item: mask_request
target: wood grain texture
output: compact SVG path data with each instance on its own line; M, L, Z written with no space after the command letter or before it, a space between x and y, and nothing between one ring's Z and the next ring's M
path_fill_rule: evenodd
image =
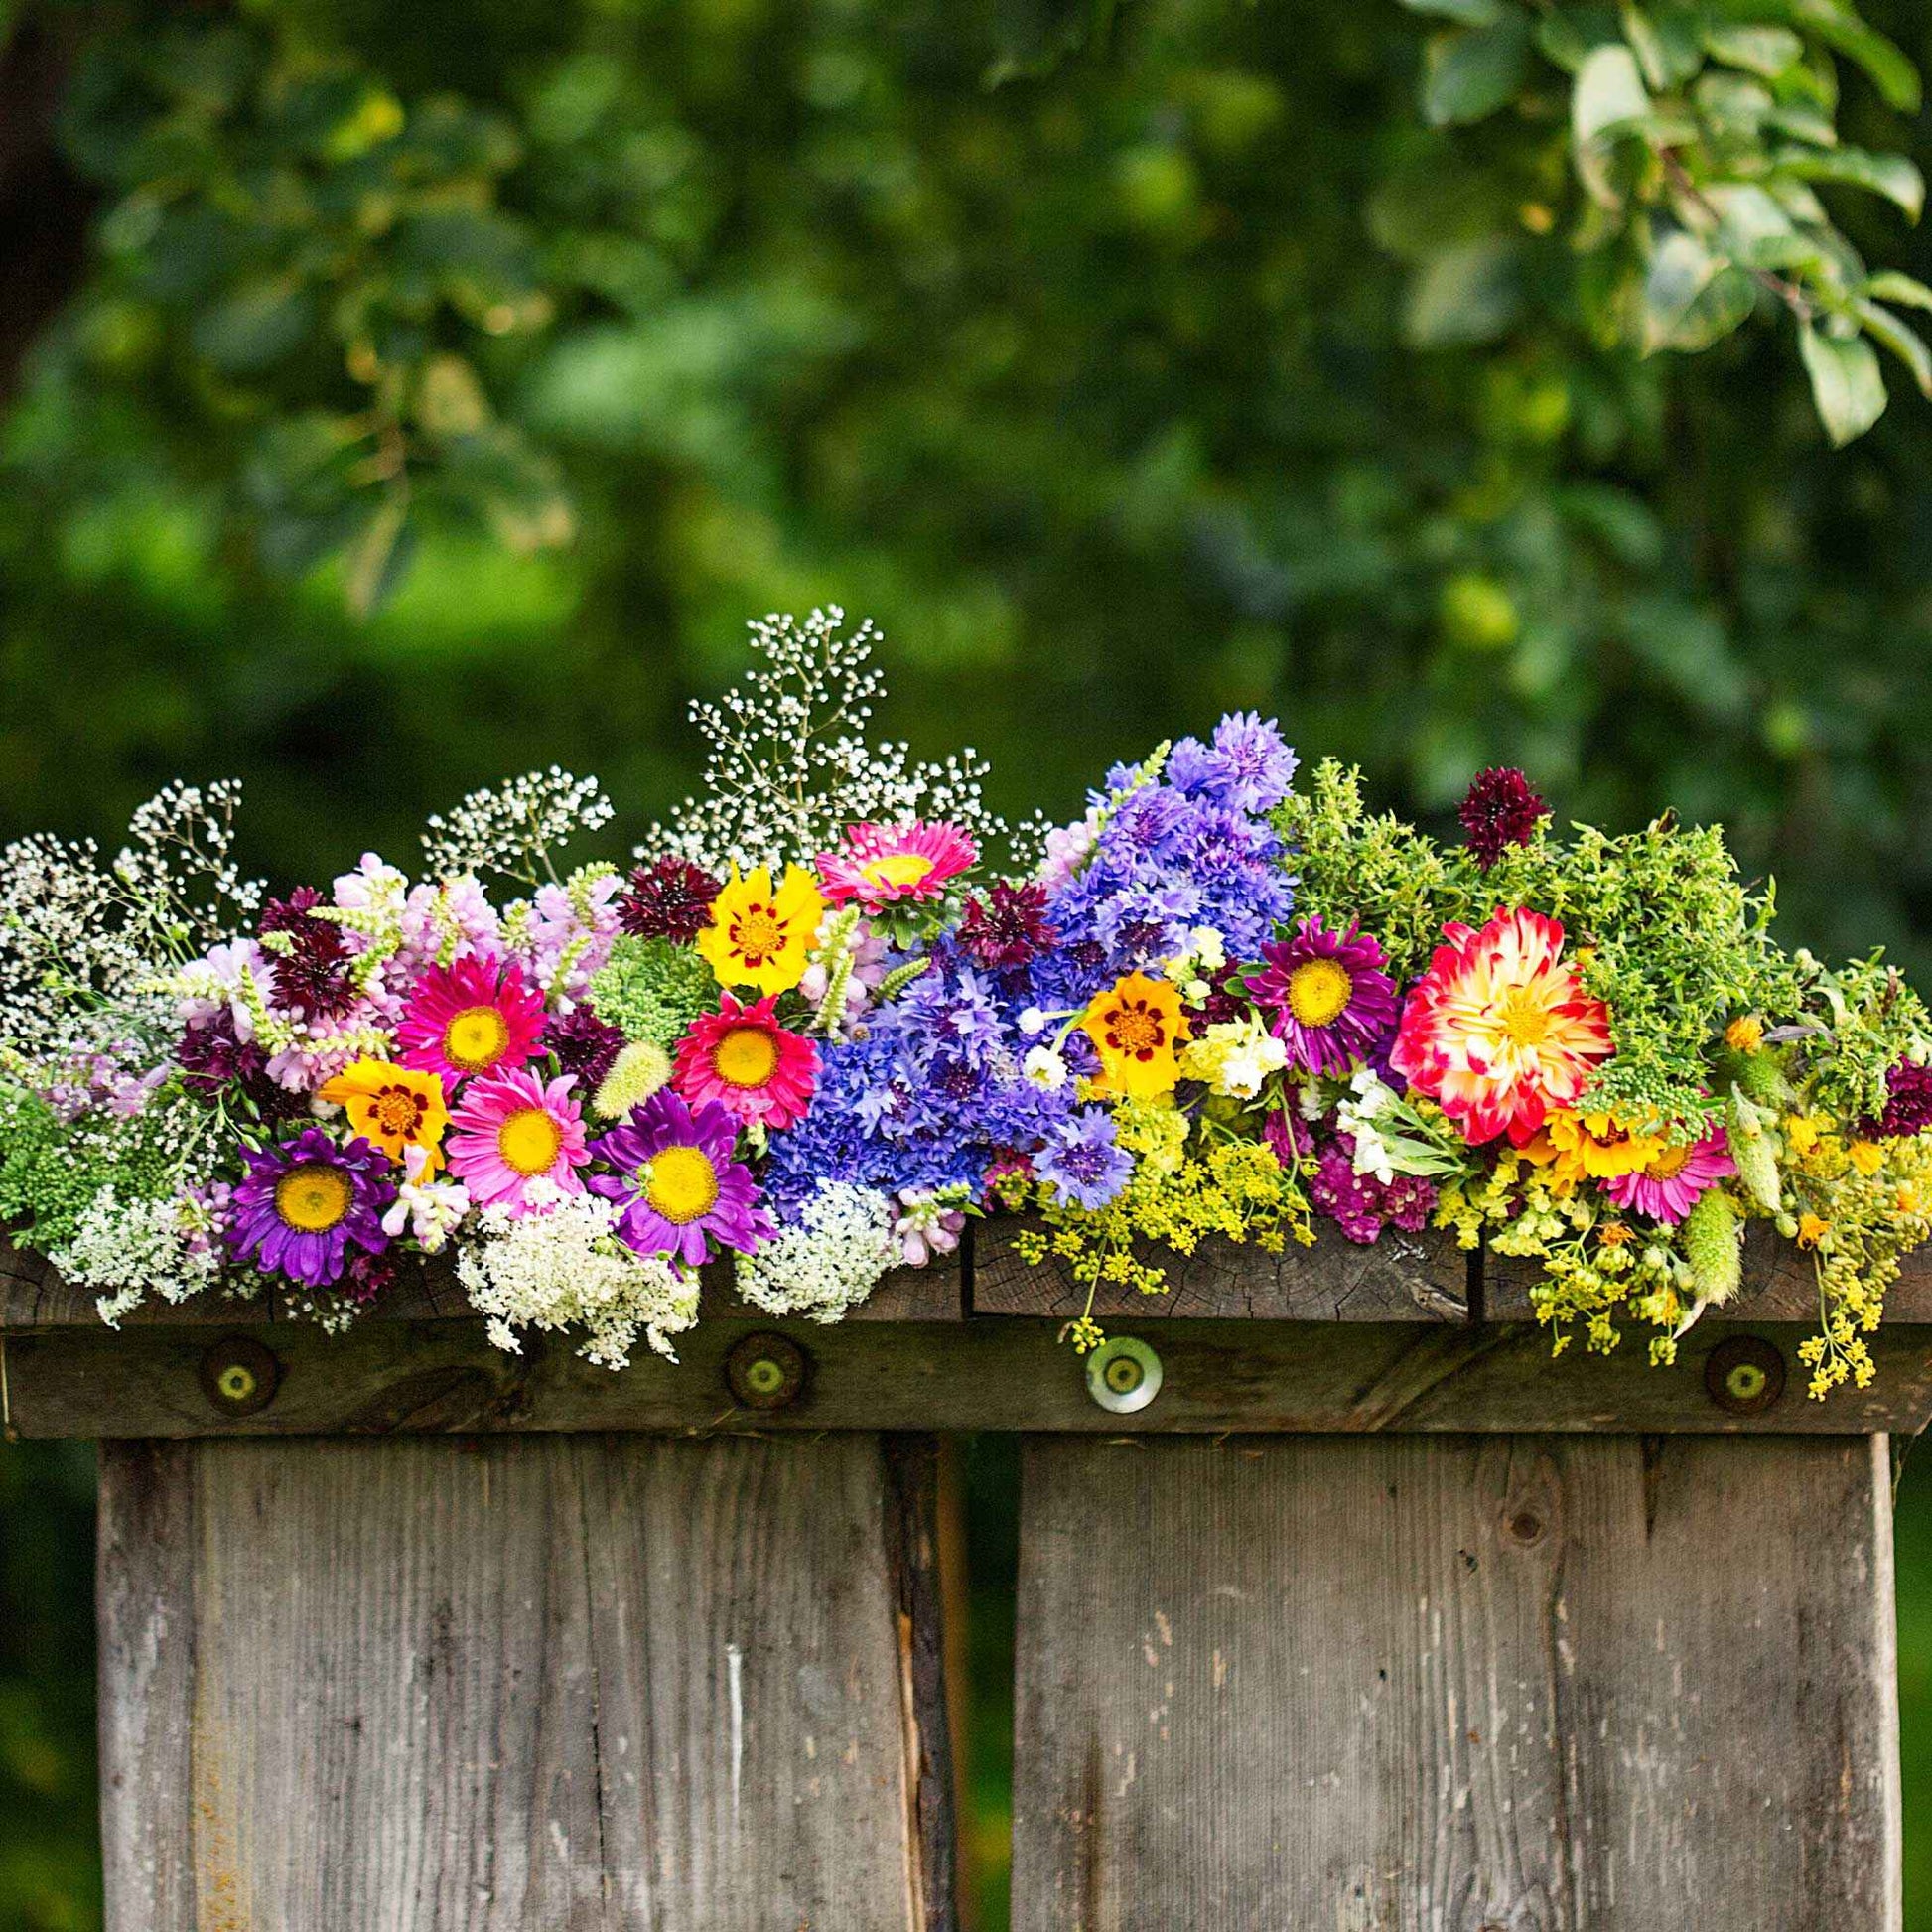
M1192 1257L1149 1249L1168 1273L1168 1291L1152 1296L1106 1284L1094 1294L1093 1311L1102 1321L1207 1317L1349 1321L1461 1321L1467 1317L1469 1257L1438 1231L1410 1236L1393 1230L1371 1248L1352 1245L1330 1227L1308 1249L1292 1246L1278 1257L1252 1246L1217 1241L1206 1244ZM1055 1259L1030 1266L1014 1252L1013 1237L1027 1222L995 1219L978 1226L971 1283L974 1314L1075 1316L1086 1307L1087 1294Z
M1687 1924L1712 1932L1897 1932L1900 1849L1887 1456L1882 1439L1761 1443L1628 1438L1154 1443L1035 1441L1025 1456L1013 1919L1018 1932L1199 1927L1221 1932L1648 1932Z
M1813 1256L1778 1235L1772 1224L1758 1219L1747 1226L1744 1253L1744 1281L1738 1297L1725 1311L1734 1318L1770 1322L1819 1322L1819 1292ZM1489 1252L1483 1258L1483 1312L1487 1320L1534 1320L1530 1292L1542 1276L1538 1264ZM1885 1320L1912 1323L1932 1323L1932 1247L1919 1249L1902 1258L1899 1278L1886 1295Z
M106 1875L109 1932L793 1932L796 1927L947 1932L951 1873L927 1871L925 1809L945 1803L943 1701L912 1661L931 1640L899 1563L928 1534L919 1480L897 1482L877 1437L811 1443L604 1441L125 1445L103 1450L99 1594Z
M1876 1374L1871 1387L1808 1401L1795 1353L1805 1329L1703 1322L1686 1337L1673 1367L1652 1367L1641 1345L1551 1360L1548 1336L1536 1326L1191 1321L1144 1325L1164 1364L1164 1385L1153 1405L1128 1419L1097 1407L1087 1393L1082 1361L1057 1336L1059 1323L1015 1319L926 1324L705 1324L685 1339L680 1363L644 1358L615 1375L536 1337L516 1356L492 1349L476 1322L371 1323L336 1338L295 1323L268 1332L283 1373L274 1401L250 1416L223 1415L208 1400L200 1377L204 1350L220 1336L171 1326L118 1335L85 1330L7 1336L0 1356L10 1429L24 1437L354 1436L661 1431L689 1435L894 1430L1173 1434L1266 1433L1623 1432L1776 1434L1913 1433L1932 1419L1932 1328L1888 1326L1870 1338ZM725 1382L726 1355L746 1333L775 1330L794 1340L810 1362L804 1393L791 1407L770 1411L740 1409ZM1790 1366L1783 1398L1753 1416L1718 1407L1704 1385L1705 1356L1725 1338L1743 1331L1774 1342Z

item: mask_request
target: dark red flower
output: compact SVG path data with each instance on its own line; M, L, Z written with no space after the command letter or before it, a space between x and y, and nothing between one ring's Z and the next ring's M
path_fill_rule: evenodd
M693 941L708 922L711 905L721 889L721 883L693 862L664 856L635 867L617 905L622 930L644 938L663 937L685 945Z
M343 1274L334 1286L335 1297L357 1308L366 1309L396 1283L400 1272L396 1259L387 1252L374 1254L351 1249Z
M299 887L284 899L268 901L258 924L262 935L285 934L286 950L279 944L263 946L272 960L277 1003L308 1018L341 1018L353 1006L357 994L347 975L349 953L340 924L317 916L312 909L323 901L315 888Z
M306 1111L306 1098L282 1087L267 1073L267 1055L259 1042L239 1040L231 1015L223 1010L208 1023L189 1029L176 1048L176 1058L183 1071L184 1086L198 1098L212 1104L231 1091L250 1104L265 1123L276 1124Z
M1056 934L1043 915L1048 893L1043 885L1032 883L1017 886L1002 882L994 884L984 897L967 899L957 934L961 947L981 966L990 970L1018 968L1055 943Z
M582 1005L570 1013L550 1019L542 1038L542 1046L553 1054L562 1072L576 1076L581 1090L593 1094L609 1073L624 1043L624 1034Z
M1875 1138L1909 1138L1932 1127L1932 1068L1902 1060L1892 1065L1887 1074L1887 1104L1877 1120L1865 1129Z
M1547 814L1546 802L1533 790L1523 772L1511 766L1482 770L1470 785L1458 813L1470 851L1484 872L1494 865L1508 847L1530 845L1539 820Z

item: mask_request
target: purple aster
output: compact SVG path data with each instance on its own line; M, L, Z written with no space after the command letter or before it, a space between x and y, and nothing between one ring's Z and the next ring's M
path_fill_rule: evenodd
M1385 959L1379 944L1353 921L1341 933L1325 927L1318 917L1304 916L1289 939L1268 941L1261 949L1266 968L1248 978L1249 992L1259 1005L1277 1010L1273 1030L1286 1045L1290 1064L1316 1074L1342 1076L1369 1057L1397 1022L1397 1002L1393 983L1381 969Z
M1270 811L1288 795L1299 761L1272 721L1263 722L1255 712L1226 715L1214 731L1211 748L1201 748L1192 740L1176 773L1171 754L1170 775L1173 783L1237 812L1256 815Z
M1133 1158L1117 1145L1112 1117L1100 1108L1088 1108L1049 1129L1044 1146L1033 1157L1035 1172L1055 1186L1062 1197L1091 1212L1108 1205L1125 1185L1133 1170Z
M694 1269L708 1259L708 1239L747 1254L777 1232L749 1169L735 1159L737 1122L721 1103L707 1100L694 1109L667 1087L652 1095L623 1122L593 1144L592 1153L616 1173L589 1176L588 1187L623 1205L618 1233L639 1254L669 1256Z
M331 1286L345 1274L351 1242L367 1254L378 1254L389 1244L380 1219L396 1196L389 1158L362 1138L340 1147L323 1128L311 1126L291 1138L244 1156L249 1173L233 1189L229 1204L226 1239L238 1259L253 1255L261 1271L281 1273L309 1288Z

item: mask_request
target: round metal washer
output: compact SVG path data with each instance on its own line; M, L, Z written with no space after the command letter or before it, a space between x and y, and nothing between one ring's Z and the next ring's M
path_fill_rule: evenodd
M804 1351L786 1336L769 1332L759 1332L743 1337L729 1352L725 1366L727 1384L735 1400L744 1407L766 1412L788 1407L804 1390L810 1364Z
M1148 1343L1136 1337L1114 1336L1104 1341L1087 1355L1085 1367L1086 1390L1096 1405L1113 1414L1131 1414L1147 1408L1159 1394L1163 1381L1163 1368L1159 1355Z
M1759 1414L1777 1402L1785 1390L1786 1366L1776 1345L1758 1336L1734 1335L1725 1337L1713 1348L1705 1363L1705 1386L1712 1401L1727 1413L1743 1416Z
M277 1357L254 1336L236 1335L220 1338L204 1353L199 1366L199 1382L211 1407L225 1415L238 1417L254 1414L268 1406L277 1392L282 1368Z

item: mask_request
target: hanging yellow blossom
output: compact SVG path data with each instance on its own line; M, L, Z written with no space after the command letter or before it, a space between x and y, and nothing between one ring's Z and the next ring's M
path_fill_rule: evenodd
M1764 1029L1761 1019L1754 1015L1745 1015L1731 1021L1725 1032L1725 1042L1732 1050L1747 1053L1755 1051L1763 1042Z
M1884 1156L1882 1149L1872 1142L1861 1139L1852 1141L1846 1151L1853 1166L1862 1176L1869 1178L1875 1174L1883 1164Z
M786 867L782 883L774 890L769 869L761 867L743 879L734 864L730 879L712 902L710 923L697 935L696 946L724 987L750 986L766 997L792 990L802 978L827 904L811 872L795 866Z
M440 1075L375 1059L356 1059L319 1090L320 1099L343 1107L356 1133L400 1163L411 1146L421 1148L427 1156L426 1174L442 1165L441 1142L450 1120Z
M1175 1047L1187 1035L1177 988L1135 972L1094 998L1080 1023L1101 1056L1104 1088L1110 1094L1150 1097L1172 1091L1179 1076Z
M1799 1219L1797 1240L1802 1248L1817 1249L1830 1231L1831 1222L1813 1213L1805 1212Z

